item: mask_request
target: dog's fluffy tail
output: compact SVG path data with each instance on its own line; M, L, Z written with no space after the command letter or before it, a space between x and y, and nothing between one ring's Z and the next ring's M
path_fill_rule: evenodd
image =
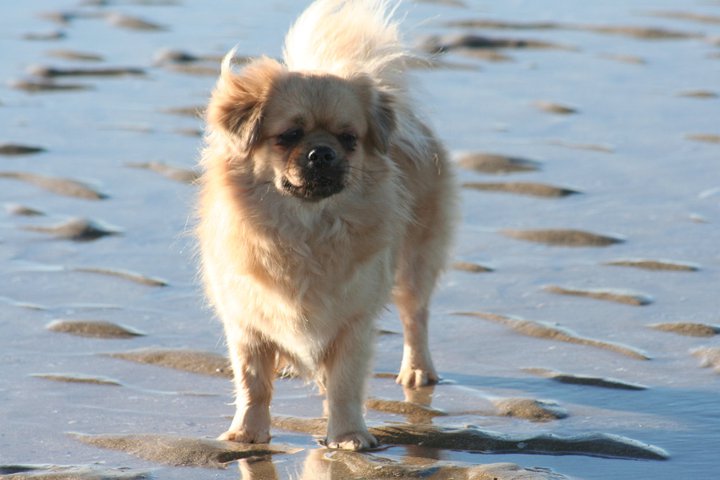
M408 52L401 39L398 24L392 17L400 0L316 0L301 14L286 36L284 48L284 60L288 70L330 74L345 78L366 74L375 81L378 88L390 94L394 100L397 117L396 141L414 158L419 157L427 139L425 131L413 112L406 82L406 73L409 61L417 58Z
M290 70L328 73L343 77L365 73L387 88L403 88L403 73L405 69L407 53L400 39L397 23L392 21L393 8L387 0L317 0L307 8L297 20L288 33L285 40L284 55L285 62Z

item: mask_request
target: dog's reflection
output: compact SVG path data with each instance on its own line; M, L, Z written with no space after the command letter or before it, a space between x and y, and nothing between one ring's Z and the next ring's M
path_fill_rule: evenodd
M300 480L346 480L352 478L406 478L404 474L411 474L413 479L429 465L435 462L431 459L424 460L417 459L409 465L404 465L385 459L367 454L347 451L334 451L323 448L319 448L309 452L304 464L302 472L290 473L289 478ZM280 480L278 473L276 466L270 457L257 458L241 460L239 466L242 480ZM424 478L422 474L416 478Z
M344 466L343 462L338 460L333 460L333 451L322 448L318 448L309 452L301 473L291 474L291 478L301 480L339 480L348 478L348 468ZM246 459L239 462L240 476L241 480L278 480L281 478L271 457L261 457L257 458Z
M391 469L393 474L397 474L398 464L391 467L391 463L385 464L382 458L361 453L331 450L323 448L318 448L309 452L303 466L302 472L291 473L290 478L300 480L345 480L349 478L366 478L377 477L379 473L378 469ZM270 456L266 457L256 457L239 461L241 480L278 480L285 477L279 477L275 463ZM408 445L404 447L407 461L416 467L432 464L440 457L440 451L419 446ZM426 407L431 407L435 386L428 386L419 388L403 388L405 402ZM431 417L409 413L406 417L408 424L426 424L432 422Z
M418 388L413 388L403 387L403 390L405 402L411 403L426 407L430 407L435 389L435 385L430 385ZM412 423L425 423L423 422L414 422L409 418L407 419Z
M240 479L243 480L278 480L279 478L274 464L270 456L265 457L255 457L239 461Z

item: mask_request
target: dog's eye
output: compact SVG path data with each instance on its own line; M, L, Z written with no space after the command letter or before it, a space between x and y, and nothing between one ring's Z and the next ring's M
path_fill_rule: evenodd
M304 134L303 130L299 128L294 128L289 130L288 130L277 136L277 144L281 146L290 146L294 144L300 140Z
M352 133L346 132L339 135L338 138L341 143L346 150L352 151L355 149L357 142L357 137Z

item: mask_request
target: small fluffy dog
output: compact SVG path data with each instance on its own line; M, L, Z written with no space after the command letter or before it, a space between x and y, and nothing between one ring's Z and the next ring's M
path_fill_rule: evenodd
M223 61L221 74L207 109L207 137L202 159L199 235L203 278L209 298L223 322L235 378L237 411L229 429L220 439L262 443L270 441L270 405L276 362L282 357L298 371L316 380L326 392L327 447L357 450L377 446L363 419L364 390L375 336L374 321L392 293L400 313L404 331L404 348L398 383L413 388L438 381L428 348L428 303L439 273L443 269L451 234L454 200L452 176L443 147L414 111L404 80L409 56L401 41L385 0L317 0L299 18L286 36L283 64L269 58L260 58L233 72L233 51Z

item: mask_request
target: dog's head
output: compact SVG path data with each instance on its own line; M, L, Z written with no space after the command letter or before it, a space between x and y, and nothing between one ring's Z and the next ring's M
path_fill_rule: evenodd
M224 131L224 138L235 145L237 158L233 162L246 162L247 171L252 171L254 183L272 183L280 193L309 201L318 201L340 193L350 186L359 184L364 172L376 171L386 159L395 122L391 96L378 90L371 79L363 74L346 80L332 75L289 71L274 59L262 58L254 61L237 73L230 71L228 59L224 64L222 73L208 108L207 119L210 129Z

